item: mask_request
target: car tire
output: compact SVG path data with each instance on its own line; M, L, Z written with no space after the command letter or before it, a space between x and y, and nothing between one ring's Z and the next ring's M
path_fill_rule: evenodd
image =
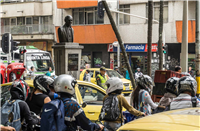
M128 93L124 94L124 96L129 96L130 94L131 93Z

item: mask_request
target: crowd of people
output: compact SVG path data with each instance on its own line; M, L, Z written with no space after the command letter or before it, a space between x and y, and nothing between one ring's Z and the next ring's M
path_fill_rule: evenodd
M142 74L138 68L138 74L135 74L137 87L131 94L131 100L129 104L123 95L121 95L123 88L123 83L120 78L114 77L107 79L105 74L106 70L103 66L100 70L100 74L97 75L97 84L106 90L106 94L103 99L103 105L100 113L99 120L104 121L104 125L91 122L86 116L83 110L79 104L72 98L75 93L75 86L78 82L72 76L68 75L61 75L54 79L48 76L44 75L40 75L35 77L33 81L34 88L30 93L30 88L24 80L20 79L15 80L12 84L10 89L11 99L4 104L1 109L1 131L18 131L21 129L24 131L32 131L36 124L41 126L41 131L45 131L44 130L48 124L47 120L42 122L44 114L53 109L47 109L42 107L49 103L54 104L58 100L63 103L63 107L64 117L63 122L65 125L66 131L76 131L79 127L84 130L93 131L102 130L105 128L109 131L114 131L124 124L124 121L122 113L122 108L124 108L132 114L138 118L144 117L155 113L171 110L185 108L196 107L200 107L200 101L196 98L197 84L196 80L190 76L185 76L181 78L174 77L167 79L165 86L166 92L160 101L158 105L154 103L151 98L151 94L154 84L152 79L150 76ZM10 119L10 115L7 111L10 110L14 111L13 115L16 120L13 125L8 127L9 123L13 123ZM86 69L86 75L84 80L90 82L91 80L90 71ZM181 67L175 67L177 72L181 73ZM37 117L33 116L31 112L35 113ZM58 128L59 125L55 126ZM61 108L60 106L57 107Z

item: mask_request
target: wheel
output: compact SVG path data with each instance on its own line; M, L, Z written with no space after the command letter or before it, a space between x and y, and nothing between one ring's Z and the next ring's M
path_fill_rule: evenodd
M10 75L10 77L9 82L13 82L16 78L16 77L15 73L11 72Z
M124 94L124 96L129 96L130 94L131 93L128 93Z

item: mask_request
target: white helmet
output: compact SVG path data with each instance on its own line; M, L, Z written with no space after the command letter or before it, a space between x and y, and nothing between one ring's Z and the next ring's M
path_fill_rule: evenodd
M106 93L108 94L113 92L117 90L123 90L123 82L121 81L122 80L117 77L111 77L111 78L107 80L105 84L106 84L107 88Z
M55 92L60 93L58 92L63 93L61 92L66 93L67 93L71 95L74 95L75 91L75 89L74 89L77 82L75 79L76 78L74 78L70 75L68 75L64 74L59 76L55 79L54 84L54 86Z

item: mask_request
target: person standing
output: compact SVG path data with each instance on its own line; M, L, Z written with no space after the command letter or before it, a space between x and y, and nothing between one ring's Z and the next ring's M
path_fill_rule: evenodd
M194 77L194 70L193 72L191 65L188 69L188 73L193 77Z
M126 68L126 74L125 78L129 80L130 80L130 78L128 70Z
M48 72L45 74L50 77L51 75L52 68L50 67L48 67Z
M142 73L140 68L137 68L137 72L135 74L135 79L136 79L144 74Z
M180 66L175 66L175 72L180 73L182 72L182 67Z
M35 67L31 66L29 73L31 80L33 80L35 76L34 72L34 68Z
M117 71L121 76L121 72L120 74L118 67L115 67L114 70Z
M91 78L90 71L88 70L86 70L86 74L85 81L90 82L91 82Z
M105 84L107 80L106 74L106 70L105 67L102 66L100 69L100 74L98 74L96 78L97 84L99 86L106 90L107 88Z

